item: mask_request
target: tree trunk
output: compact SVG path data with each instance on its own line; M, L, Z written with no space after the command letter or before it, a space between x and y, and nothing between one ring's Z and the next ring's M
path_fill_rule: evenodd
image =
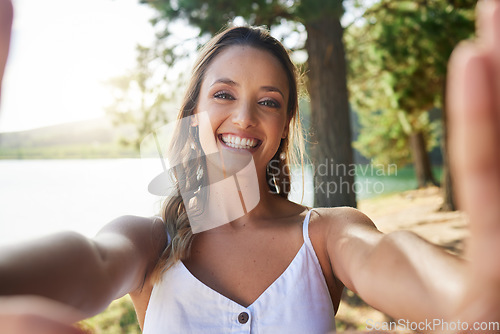
M420 130L419 132L414 132L410 134L410 145L413 158L415 171L418 185L418 188L422 188L431 185L438 185L433 175L429 158L427 152L425 139L423 134Z
M308 36L306 44L308 55L308 87L311 103L312 160L314 167L314 181L315 195L314 206L319 207L346 206L356 207L356 200L354 184L354 170L350 120L346 79L346 65L343 41L343 29L340 23L340 19L331 15L323 15L314 20L305 23Z
M442 125L443 133L443 137L441 143L441 147L443 158L443 172L442 181L443 203L440 209L442 211L454 211L457 209L455 203L453 191L452 175L451 175L449 155L448 148L448 133L447 112L445 103L445 99L443 99ZM444 85L443 93L443 97L445 96L446 88L446 82L445 80Z

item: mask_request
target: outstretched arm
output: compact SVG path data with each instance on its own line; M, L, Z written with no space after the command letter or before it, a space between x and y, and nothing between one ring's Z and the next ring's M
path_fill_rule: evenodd
M335 275L351 290L359 294L368 304L393 317L413 321L423 321L437 317L444 318L451 316L454 307L461 299L465 284L465 262L408 231L400 231L384 234L378 231L369 218L357 210L348 208L318 210L321 222L327 222L327 250Z
M90 239L73 232L67 232L43 238L31 243L3 248L0 252L0 295L36 295L48 298L72 307L81 312L84 317L95 315L104 309L113 300L141 288L148 272L152 270L165 243L165 233L161 221L145 218L127 216L116 219L101 230L95 238Z

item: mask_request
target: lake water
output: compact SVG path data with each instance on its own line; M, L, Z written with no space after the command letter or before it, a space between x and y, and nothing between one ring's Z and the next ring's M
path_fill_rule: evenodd
M0 161L0 244L63 230L74 230L89 236L94 235L105 223L121 215L128 214L151 216L158 212L160 198L147 193L147 183L140 159L118 159L116 160L14 160Z
M160 209L161 198L148 193L147 186L150 180L159 173L161 166L156 163L154 167L139 159L106 159L101 160L0 160L0 244L6 244L64 230L73 230L92 237L105 224L116 217L126 214L145 216L155 215ZM358 171L355 190L359 199L395 191L411 189L417 185L410 170L401 170L395 175L378 175L372 171ZM311 206L313 201L312 172L310 168L306 170L306 183L303 204ZM294 192L290 198L300 203L301 182L295 182L293 186Z

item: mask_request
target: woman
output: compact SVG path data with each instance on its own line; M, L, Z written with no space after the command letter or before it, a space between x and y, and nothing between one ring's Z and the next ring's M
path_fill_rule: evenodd
M483 254L497 254L499 212L495 209L500 196L498 145L498 108L491 87L497 86L487 72L500 70L498 51L500 4L496 1L483 4L480 19L483 35L479 46L467 46L456 52L452 62L449 101L453 111L453 148L457 177L461 182L459 199L472 217L471 266L408 232L380 233L366 216L350 208L309 209L287 200L287 172L269 175L267 165L277 160L281 171L287 168L290 138L297 122L297 91L293 68L281 45L259 29L235 28L216 36L201 53L179 118L191 117L183 133L187 139L172 147L172 152L184 152L177 164L187 168L173 168L180 194L171 197L165 207L163 220L126 216L111 222L92 240L73 233L60 234L14 249L3 250L0 260L0 295L39 295L68 312L58 319L46 314L38 315L50 326L56 326L98 313L114 299L129 293L132 297L144 333L177 332L294 332L321 333L334 329L333 318L344 286L356 292L368 303L394 317L418 321L440 318L465 321L498 320L499 295L490 292L500 289L497 257ZM203 225L216 211L229 220L221 226ZM16 327L16 314L3 311L4 324ZM248 173L238 174L242 160L255 166ZM229 196L237 198L238 211L232 205L220 206ZM258 191L258 201L247 200L246 193ZM232 178L234 182L215 189L209 187ZM199 229L190 226L198 216ZM15 297L3 305L17 305Z

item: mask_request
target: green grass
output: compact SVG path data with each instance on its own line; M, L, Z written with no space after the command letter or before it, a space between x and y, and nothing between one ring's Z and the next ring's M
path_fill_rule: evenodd
M373 173L358 173L356 179L360 184L372 186L372 187L365 188L365 192L358 194L358 200L370 198L376 198L382 196L396 193L409 190L417 189L417 182L415 172L413 166L405 166L407 167L398 168L396 173L391 174L379 173L381 174ZM442 182L442 173L443 171L441 166L433 166L433 175L438 182Z

